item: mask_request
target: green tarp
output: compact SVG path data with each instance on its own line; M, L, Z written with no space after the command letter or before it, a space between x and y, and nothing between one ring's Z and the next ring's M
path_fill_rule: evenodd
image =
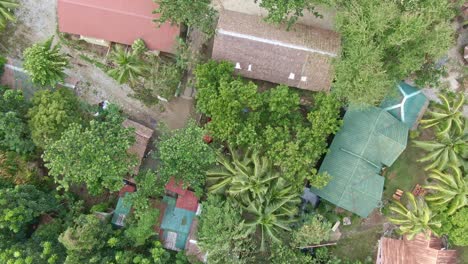
M383 166L390 166L406 148L408 133L408 129L406 125L399 121L387 112L379 108L373 107L365 110L350 110L345 114L343 126L336 135L320 168L319 173L328 172L332 177L330 183L322 189L311 188L312 192L324 199L340 207L357 214L362 217L366 217L380 204L383 190L384 178L379 175Z

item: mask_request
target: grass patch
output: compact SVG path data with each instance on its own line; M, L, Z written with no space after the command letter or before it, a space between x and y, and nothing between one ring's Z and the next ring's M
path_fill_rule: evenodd
M386 170L385 175L385 183L383 197L384 200L392 200L392 195L395 193L396 189L400 189L406 192L411 191L416 184L425 184L426 174L424 170L424 164L416 161L424 155L424 151L414 146L410 140L406 149L400 156L394 164Z
M346 236L341 238L336 246L330 248L331 254L343 259L354 261L358 260L362 262L367 261L370 259L374 259L375 257L378 245L377 244L378 239L381 237L381 227L379 226L368 230L350 233L346 234Z
M468 263L468 246L464 247L455 247L454 250L455 248L458 252L460 263Z

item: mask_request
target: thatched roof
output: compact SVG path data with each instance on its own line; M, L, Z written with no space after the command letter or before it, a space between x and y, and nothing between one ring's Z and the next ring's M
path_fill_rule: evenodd
M257 79L315 91L329 91L333 74L330 62L333 58L338 56L340 47L340 39L338 34L332 31L298 24L292 27L290 31L286 31L284 26L277 26L266 23L260 16L249 15L231 11L223 11L220 15L214 45L212 57L216 60L228 60L236 65L236 70L239 74L248 78Z

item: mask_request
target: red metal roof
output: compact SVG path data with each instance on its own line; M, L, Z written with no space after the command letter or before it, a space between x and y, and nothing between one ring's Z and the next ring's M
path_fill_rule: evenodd
M177 184L174 177L171 177L168 183L166 184L165 189L174 193L176 193L180 195L184 195L187 191L187 189L185 188L183 188L183 182L181 181L180 180Z
M159 28L152 20L159 16L151 13L159 6L151 0L58 0L58 16L59 30L66 33L75 34L91 37L124 44L131 45L136 39L140 38L144 40L149 49L173 53L176 42L176 38L180 33L180 28L176 26L172 26L168 23L162 24Z
M176 202L176 208L179 208L191 211L196 212L198 207L198 200L194 193L190 191L186 191L184 195L179 195Z
M135 192L136 189L135 186L131 185L127 185L127 183L124 187L123 186L119 192L119 197L124 197L126 193L131 193Z

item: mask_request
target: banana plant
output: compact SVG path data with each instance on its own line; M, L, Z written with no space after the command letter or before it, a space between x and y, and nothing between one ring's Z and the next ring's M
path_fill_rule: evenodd
M433 184L424 186L427 190L432 190L433 192L425 197L426 201L431 205L438 207L448 207L447 214L450 215L454 214L457 210L468 205L468 182L467 178L457 166L450 166L449 170L442 172L438 170L432 170L429 176L430 179L434 180Z
M14 10L20 5L15 1L17 0L0 0L0 30L3 30L6 26L8 22L13 22L16 20L14 14Z
M461 134L463 130L464 118L462 114L463 106L465 103L465 98L463 93L458 93L456 97L448 97L445 95L441 94L440 97L442 103L436 105L434 111L428 111L430 118L421 120L421 124L423 128L438 127L437 135L441 135L446 134L453 130L456 133Z
M420 162L430 162L425 168L425 170L437 169L442 171L449 167L450 164L458 167L462 166L466 169L468 169L468 133L467 129L464 129L463 133L459 134L456 132L452 132L438 136L434 140L428 141L413 141L414 145L428 152L424 157L418 160Z
M390 222L399 226L399 234L406 235L409 240L413 239L417 234L424 233L428 237L431 232L436 235L438 234L434 230L441 227L441 223L434 219L435 215L423 198L415 198L412 193L407 192L406 195L408 202L407 206L404 206L400 201L396 201L389 208L394 215L388 218Z

